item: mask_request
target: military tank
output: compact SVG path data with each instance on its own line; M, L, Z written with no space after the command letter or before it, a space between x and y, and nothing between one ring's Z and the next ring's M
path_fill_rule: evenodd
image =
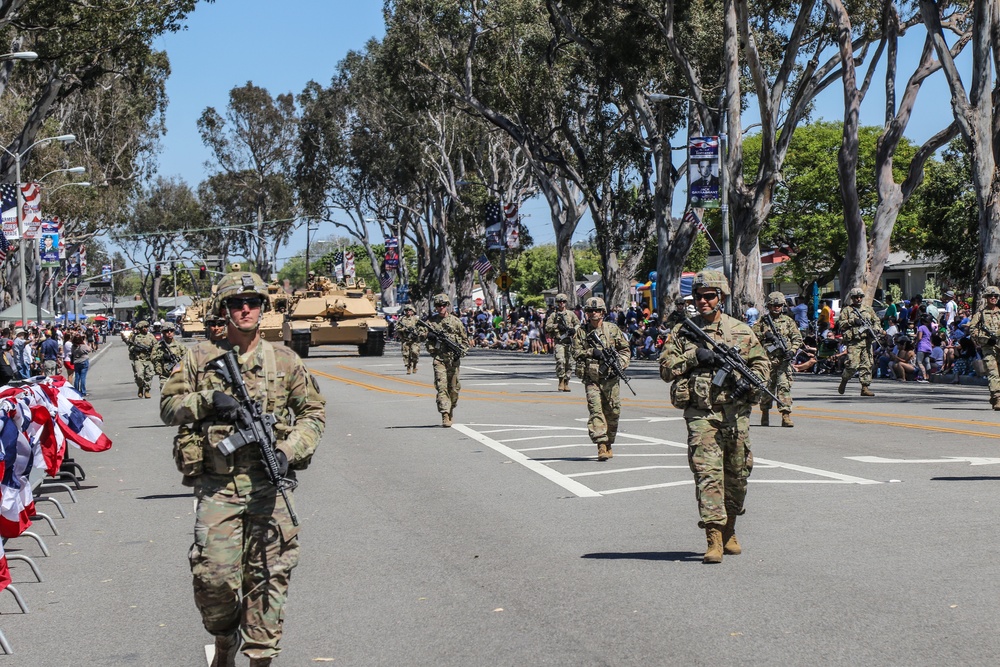
M301 357L308 358L311 347L325 345L356 345L361 356L383 356L388 322L377 314L374 297L371 290L367 290L363 280L349 282L345 285L336 285L324 277L312 282L303 295L297 297L292 303L283 324L283 338L285 345L291 348Z
M297 298L286 293L279 285L272 283L267 286L270 306L261 316L260 331L262 338L270 342L283 342L283 326L286 318L286 314L290 312L292 305Z
M204 326L203 319L205 311L210 299L196 298L191 306L187 307L179 323L182 338L190 338L196 333L204 333Z

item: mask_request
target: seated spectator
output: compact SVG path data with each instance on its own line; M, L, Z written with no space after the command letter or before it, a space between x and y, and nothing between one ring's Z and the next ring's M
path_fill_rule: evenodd
M937 333L933 333L931 337L932 350L930 356L930 374L939 374L943 372L945 361L945 353L942 345L941 336Z
M974 363L978 356L976 347L970 337L967 335L958 340L958 350L954 365L955 376L970 375L975 375Z
M918 374L915 359L914 343L906 336L901 336L890 354L892 359L890 365L890 369L895 378L899 381L905 381L909 379L917 380Z

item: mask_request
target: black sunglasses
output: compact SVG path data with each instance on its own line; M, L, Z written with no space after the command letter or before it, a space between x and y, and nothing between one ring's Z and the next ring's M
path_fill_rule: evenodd
M208 326L213 327L219 327L226 326L226 319L214 319L208 321Z
M261 297L231 297L226 300L228 308L232 310L242 309L245 305L251 309L261 308L263 301Z

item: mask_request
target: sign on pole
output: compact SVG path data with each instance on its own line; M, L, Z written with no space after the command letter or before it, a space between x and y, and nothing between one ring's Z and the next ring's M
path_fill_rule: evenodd
M703 208L720 208L720 144L718 136L689 137L688 158L688 197L693 207Z

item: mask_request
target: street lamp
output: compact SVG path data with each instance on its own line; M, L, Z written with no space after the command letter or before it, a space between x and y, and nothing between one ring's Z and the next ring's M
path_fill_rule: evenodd
M23 218L23 193L21 187L21 160L36 146L54 141L65 143L71 143L76 140L76 136L72 134L65 134L53 137L43 138L35 142L19 153L14 153L0 144L0 149L12 157L15 162L15 185L17 206L16 217L18 229L18 247L20 255L19 270L19 285L21 305L22 326L27 327L27 306L24 239ZM36 300L40 300L40 295L36 295Z
M0 60L21 60L32 61L38 59L38 53L31 51L21 51L19 52L14 52L0 55Z
M44 179L53 174L58 173L65 173L78 174L86 172L86 168L82 166L72 167L73 168L58 169L48 172L36 181L40 183L44 181Z

